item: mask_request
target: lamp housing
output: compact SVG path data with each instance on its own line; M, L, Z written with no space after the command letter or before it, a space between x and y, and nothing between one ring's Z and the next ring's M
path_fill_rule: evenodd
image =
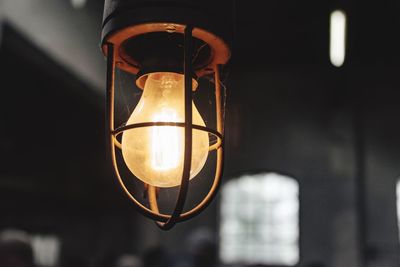
M225 98L224 87L221 81L221 69L230 59L230 50L221 28L224 23L218 22L218 15L200 6L195 1L149 1L105 0L101 48L107 59L107 132L112 162L117 179L124 191L141 213L154 220L161 229L168 230L178 222L188 220L201 212L210 202L215 195L220 183L222 174L224 138L224 104ZM116 127L116 107L119 103L116 95L118 88L116 78L119 72L135 76L136 87L143 92L128 120ZM209 153L215 153L216 162L214 180L206 196L191 209L184 211L184 207L190 179L195 179L205 164ZM198 89L198 80L202 78L206 78L214 83L214 103L215 129L205 123L192 95ZM143 183L146 201L142 202L129 186L120 169L118 155L122 155L125 167L135 177ZM161 211L158 203L159 193L165 189L179 187L175 206L170 214Z

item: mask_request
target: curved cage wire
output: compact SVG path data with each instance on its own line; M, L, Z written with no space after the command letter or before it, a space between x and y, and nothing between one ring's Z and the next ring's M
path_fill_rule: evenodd
M146 216L155 221L161 229L167 230L173 227L176 223L187 220L195 216L205 209L212 200L218 189L221 181L223 165L223 149L224 145L223 128L223 109L219 65L214 66L216 124L216 130L206 127L193 124L192 119L192 77L189 73L193 73L191 57L192 57L192 27L186 25L184 33L184 67L185 119L183 123L171 122L148 122L126 125L121 126L115 129L114 123L115 119L114 111L115 107L115 84L116 56L118 51L111 42L107 44L107 115L109 144L112 162L117 179L123 190L141 213ZM157 187L145 184L149 205L147 206L140 202L128 188L122 178L117 159L116 153L117 149L121 149L121 143L118 139L123 132L139 128L155 126L171 126L184 128L184 155L182 177L177 200L174 207L172 214L165 214L160 212L157 199ZM192 153L192 134L193 130L205 132L214 137L215 141L209 145L209 152L216 150L216 163L214 179L210 189L206 196L195 206L187 212L183 212L183 210L187 195L190 176Z

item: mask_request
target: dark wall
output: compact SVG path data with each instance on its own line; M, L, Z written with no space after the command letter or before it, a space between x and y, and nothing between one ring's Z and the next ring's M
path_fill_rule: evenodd
M106 158L103 98L91 93L87 85L65 70L36 48L10 26L4 24L3 39L0 52L1 78L2 76L0 115L1 126L0 137L0 229L19 228L33 234L54 235L61 239L63 266L100 266L108 260L115 261L114 257L132 248L132 230L136 224L133 219L136 215L116 185L111 169Z
M397 119L400 113L399 104L400 96L400 83L396 77L398 70L395 68L371 69L360 71L357 76L359 77L360 98L363 99L363 114L361 124L365 133L361 141L364 146L364 159L365 213L365 238L368 266L395 266L399 261L399 231L397 227L396 208L396 196L395 187L400 177L400 158L399 149L400 145L399 134L400 128Z
M232 75L228 115L228 140L226 178L235 177L244 172L277 172L296 178L300 184L300 227L301 261L305 263L311 261L325 262L329 266L339 266L342 262L356 267L359 263L357 231L356 176L355 140L353 123L354 117L351 95L340 87L340 83L332 78L335 74L328 70L317 70L313 68L305 68L297 71L273 71L258 69L253 71L241 70L240 76Z

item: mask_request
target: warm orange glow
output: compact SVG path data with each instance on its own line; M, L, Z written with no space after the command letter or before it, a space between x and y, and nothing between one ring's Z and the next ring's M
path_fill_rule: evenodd
M127 130L122 137L122 151L123 157L130 171L137 177L144 182L151 185L159 187L170 187L177 186L181 183L184 155L184 128L173 126L153 126ZM137 106L128 120L127 125L132 124L146 122L184 122L184 76L176 73L160 73L151 73L147 79L144 88L143 94ZM207 159L209 148L209 140L208 133L193 129L192 156L190 178L195 177L202 169ZM192 101L193 124L205 126L204 121Z

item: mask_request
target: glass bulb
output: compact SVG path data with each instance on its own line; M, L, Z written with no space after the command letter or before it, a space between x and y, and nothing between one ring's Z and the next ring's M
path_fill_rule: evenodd
M184 154L184 128L175 126L153 126L147 127L137 128L125 131L122 136L122 153L126 164L130 171L139 179L148 184L159 187L171 187L180 185L182 177ZM145 83L143 94L138 104L128 120L126 125L147 122L184 122L184 76L181 74L165 72L150 73ZM196 176L201 170L206 162L209 150L209 140L208 133L193 129L192 144L192 159L191 164L190 179ZM205 126L204 121L193 102L192 107L193 124Z

